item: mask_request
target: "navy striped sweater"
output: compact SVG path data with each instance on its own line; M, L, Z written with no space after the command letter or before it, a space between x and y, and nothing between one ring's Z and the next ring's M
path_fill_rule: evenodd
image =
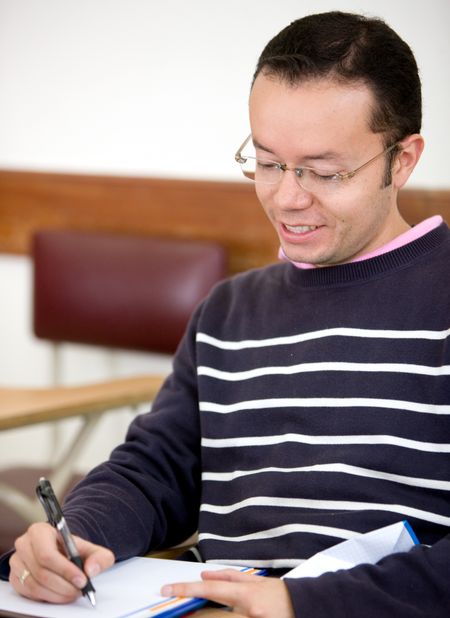
M448 616L450 605L450 453L450 232L444 224L422 237L392 252L357 263L302 271L289 264L278 264L239 275L218 285L197 310L174 361L174 370L154 403L152 412L138 417L129 430L126 443L113 451L110 461L96 468L68 499L65 514L74 531L111 548L120 559L180 541L198 528L200 553L205 561L289 569L326 547L361 533L407 518L424 547L386 559L379 565L302 580L287 580L297 616L320 618L401 616Z

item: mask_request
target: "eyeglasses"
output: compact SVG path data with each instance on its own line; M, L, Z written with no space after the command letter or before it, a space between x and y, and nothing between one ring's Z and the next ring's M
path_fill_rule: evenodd
M285 164L258 157L244 155L242 152L247 145L251 138L251 133L239 148L235 155L235 160L240 166L244 176L254 182L264 184L277 184L281 179L283 172L288 170L293 171L298 185L305 190L312 193L317 192L334 191L346 185L343 181L351 179L361 170L379 158L394 150L399 144L399 141L393 144L380 153L350 172L337 172L331 173L330 171L307 167L289 167Z

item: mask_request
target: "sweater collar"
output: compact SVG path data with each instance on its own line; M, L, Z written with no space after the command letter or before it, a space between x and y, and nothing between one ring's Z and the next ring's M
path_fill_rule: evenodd
M412 261L423 256L437 248L450 237L450 231L444 221L439 226L412 241L393 250L382 253L375 257L334 266L306 269L297 268L293 264L289 271L293 281L307 287L315 287L331 285L337 285L354 283L382 275L392 270L407 266Z
M398 236L381 247L375 250L351 260L351 262L364 261L362 260L368 259L398 248L424 235L433 229L437 227L444 221L441 215L436 215L426 219ZM279 259L289 261L298 268L306 269L317 268L316 265L303 262L297 262L289 258L285 253L282 247L280 247L278 255Z

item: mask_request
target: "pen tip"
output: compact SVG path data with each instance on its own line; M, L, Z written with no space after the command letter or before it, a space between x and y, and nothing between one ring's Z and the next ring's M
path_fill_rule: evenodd
M94 593L91 591L90 591L86 593L92 606L95 607L96 605L96 601Z

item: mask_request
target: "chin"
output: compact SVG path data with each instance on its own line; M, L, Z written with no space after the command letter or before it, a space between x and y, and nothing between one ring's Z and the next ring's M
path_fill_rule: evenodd
M315 267L322 267L331 266L342 262L337 261L335 262L327 260L327 256L313 256L299 255L295 255L295 252L287 250L283 248L284 255L291 261L304 264L308 264Z
M291 247L288 247L281 245L284 255L291 261L311 264L315 264L316 261L314 257L312 256L305 255L305 253L300 253L296 250Z

